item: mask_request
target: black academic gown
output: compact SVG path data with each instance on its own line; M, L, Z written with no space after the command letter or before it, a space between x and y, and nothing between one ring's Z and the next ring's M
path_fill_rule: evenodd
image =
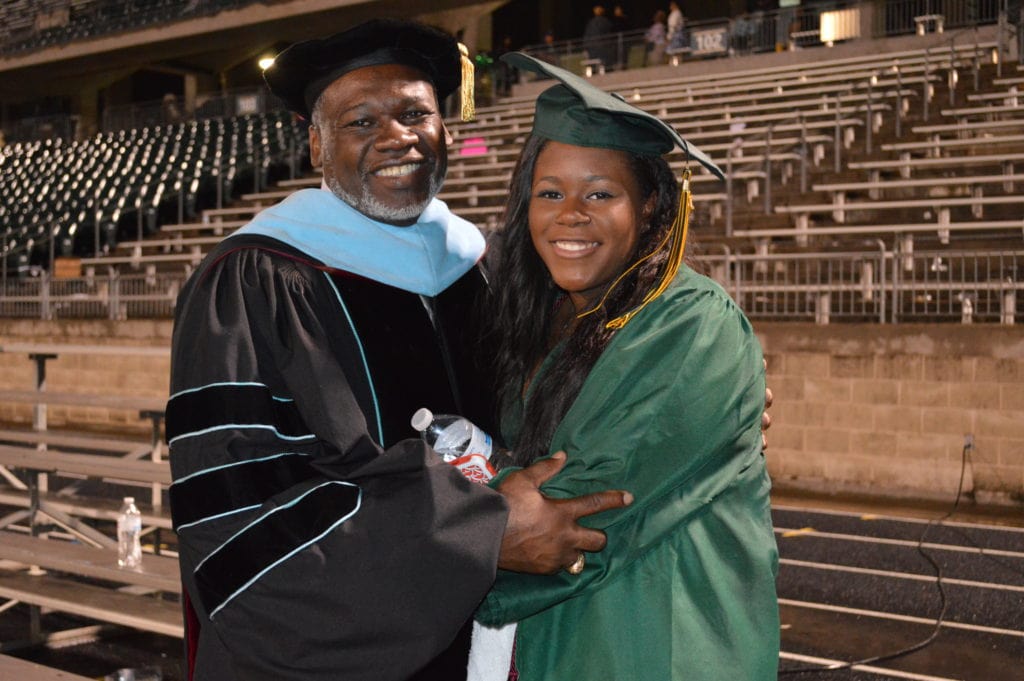
M470 309L484 282L475 267L436 298L427 298L323 266L281 242L262 236L237 236L220 244L183 288L176 311L167 428L173 479L171 499L186 597L195 613L186 641L193 681L377 681L419 679L464 679L466 645L460 641L441 659L423 668L453 642L492 582L508 509L500 494L468 481L416 438L408 420L418 407L464 415L490 427L487 393L494 387L472 367Z

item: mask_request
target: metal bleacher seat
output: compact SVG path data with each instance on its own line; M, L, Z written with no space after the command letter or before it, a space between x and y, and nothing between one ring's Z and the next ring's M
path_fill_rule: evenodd
M55 256L88 255L113 251L121 239L137 240L156 231L161 223L178 223L197 218L200 208L226 200L237 190L248 191L266 186L278 168L294 167L304 143L304 132L284 111L222 119L212 119L100 134L79 142L64 142L59 139L9 145L0 156L0 168L5 192L0 197L0 216L3 220L9 267L48 262L51 234Z

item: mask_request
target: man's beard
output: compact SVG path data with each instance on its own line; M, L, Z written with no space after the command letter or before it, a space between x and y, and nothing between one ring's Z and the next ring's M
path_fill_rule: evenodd
M368 217L386 223L396 223L412 221L419 217L440 190L446 176L447 164L435 159L435 165L430 177L426 199L398 206L384 204L371 194L364 177L360 175L361 192L359 196L353 195L342 187L336 173L325 179L327 186L335 196ZM329 139L324 148L323 167L333 166L332 146Z
M334 195L365 215L379 221L387 223L403 222L414 220L419 217L439 191L443 183L444 175L440 168L436 168L431 175L426 198L420 201L398 206L387 205L381 202L367 190L363 191L360 196L353 195L343 188L335 175L326 181L328 187Z

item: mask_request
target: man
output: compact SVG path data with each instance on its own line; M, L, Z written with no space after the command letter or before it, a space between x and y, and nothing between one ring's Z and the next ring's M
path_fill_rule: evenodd
M583 34L583 42L584 48L591 59L599 59L605 67L609 68L614 65L616 48L612 35L614 28L612 21L607 17L605 7L596 4L592 9L592 15L586 24Z
M630 21L623 8L619 3L613 6L611 19L615 33L623 33L631 30L631 26Z
M434 198L445 176L448 136L438 105L460 83L459 48L448 35L408 22L372 21L328 39L295 44L264 74L272 91L309 120L311 159L323 168L323 189L302 190L263 212L212 251L183 289L176 310L167 430L174 481L171 498L186 598L188 677L191 681L340 681L460 678L465 672L464 644L433 660L458 636L493 580L497 568L547 574L581 562L584 552L601 550L605 536L577 525L578 517L629 504L630 495L616 491L561 501L543 497L537 487L561 467L562 457L509 475L496 491L469 482L415 437L408 419L418 407L465 415L491 431L490 383L473 363L474 325L466 323L484 283L476 265L484 249L481 234Z

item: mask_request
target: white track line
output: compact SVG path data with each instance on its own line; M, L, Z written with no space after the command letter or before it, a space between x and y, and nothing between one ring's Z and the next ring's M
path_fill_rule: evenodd
M963 681L959 679L920 674L885 668L866 665L854 665L849 669L877 674L881 674L914 681ZM826 671L831 667L845 664L843 661L797 654L781 651L779 657L783 659L818 665L822 665L822 671Z
M780 564L817 569L870 575L934 583L937 578L933 575L921 575L909 573L836 565L792 559L780 559ZM1024 593L1024 586L1006 585L942 577L942 583L946 585L954 584L964 586L1017 592Z
M863 512L842 511L810 507L777 505L773 504L771 508L783 511L815 513L819 514L875 520L887 520L918 524L937 523L941 516L931 519L913 518ZM979 528L1009 532L1024 533L1024 527L1008 526L947 520L943 520L941 524L946 526L968 528Z
M779 604L793 607L826 611L920 624L935 625L935 618L926 618L879 611L852 608L841 606L779 598ZM1024 638L1024 631L998 628L944 620L941 626L947 628Z
M918 541L897 539L872 537L819 531L813 528L785 528L775 527L775 533L782 534L791 533L791 536L808 536L850 541L912 547L918 547ZM923 543L921 548L926 548L991 556L996 556L1016 558L1024 558L1024 552L1013 551L947 544Z

